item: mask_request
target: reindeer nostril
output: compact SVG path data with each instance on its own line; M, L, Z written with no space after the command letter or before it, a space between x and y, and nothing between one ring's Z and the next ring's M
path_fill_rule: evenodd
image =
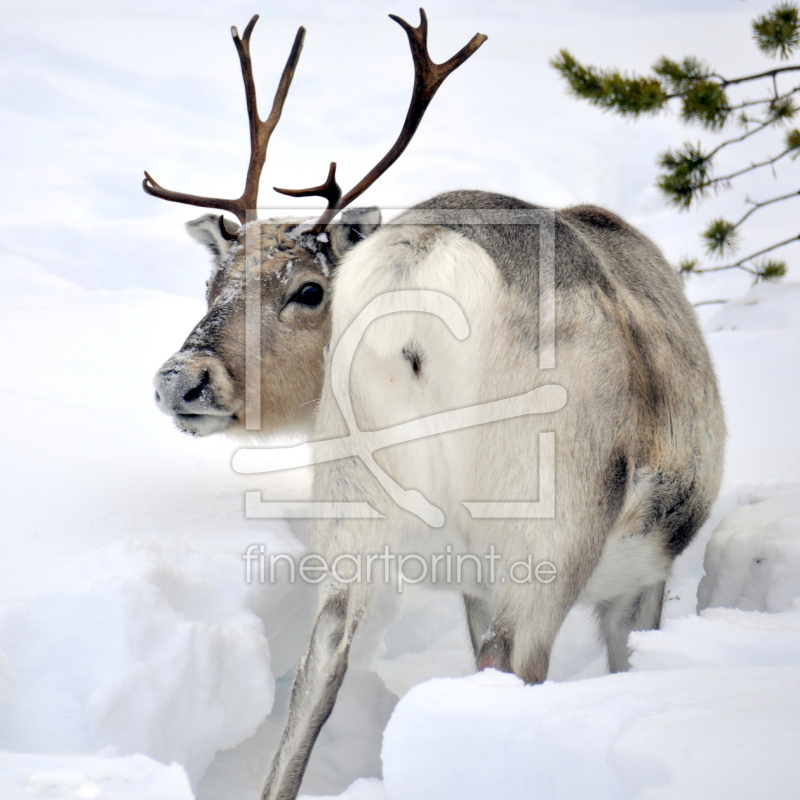
M155 394L155 401L158 405L161 401L161 396L160 394L156 389Z
M205 369L202 374L199 383L193 388L189 390L184 394L183 399L186 402L192 402L200 397L203 389L209 385L210 378L208 369Z

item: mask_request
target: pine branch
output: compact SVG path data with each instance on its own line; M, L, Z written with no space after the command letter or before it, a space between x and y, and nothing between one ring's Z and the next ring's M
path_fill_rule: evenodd
M750 166L721 177L712 179L702 186L709 187L728 182L734 178L760 168L774 164L781 159L793 152L796 148L789 147L777 156L757 163L751 163Z
M785 133L785 150L777 155L762 162L753 163L749 166L730 174L716 178L711 177L713 155L726 146L758 133L766 127L766 123L759 123L759 127L735 139L724 142L709 154L703 153L700 147L687 142L676 151L668 150L659 156L658 164L663 171L657 178L656 184L667 197L668 202L683 210L689 209L694 201L698 201L708 195L711 189L717 189L742 174L773 164L788 155L794 158L800 156L800 130L792 129Z
M733 223L723 218L717 218L710 223L701 236L705 239L706 249L709 256L723 258L736 252L739 248L739 230L746 220L759 209L791 198L800 196L800 190L758 202L746 198L746 202L752 206L737 222ZM693 271L696 266L696 262L687 267L685 271Z
M752 106L764 105L775 99L775 95L771 97L761 98L757 100L746 101L729 107L731 112ZM792 89L778 96L781 99L788 98L797 93L800 92L800 84Z
M754 19L751 24L753 35L760 49L764 52L773 56L778 55L782 58L787 58L800 44L800 9L789 0L782 0L767 13Z
M722 88L743 83L765 78L772 78L783 73L795 71L800 71L800 65L793 65L791 66L781 67L761 73L741 77L733 79L726 79L723 77L715 74L714 76L720 80Z
M745 213L733 226L734 229L738 228L756 211L764 207L780 201L800 196L800 190L763 201L757 202L746 199L746 202L751 204L752 208Z
M785 240L758 251L747 256L734 263L720 266L699 268L693 268L687 271L698 273L703 273L714 272L738 268L756 276L760 274L759 270L748 267L746 263L760 256L797 241L800 241L800 233Z
M654 64L650 76L625 75L617 71L584 66L564 49L551 63L567 82L572 93L592 103L625 116L654 114L669 106L669 101L681 99L680 115L684 123L697 123L712 131L720 130L736 118L744 130L720 142L708 152L704 152L701 144L683 143L679 148L667 150L658 157L660 171L656 183L671 203L681 209L687 209L745 174L767 167L772 167L787 156L800 158L800 128L786 128L783 151L721 176L713 177L714 158L725 148L742 143L767 129L787 123L797 117L800 109L794 98L800 91L800 83L780 92L779 77L800 71L800 64L792 64L730 79L715 72L701 60L691 56L676 61L663 57ZM800 8L795 0L780 0L775 6L752 21L753 37L760 50L773 57L787 58L800 47ZM800 195L799 190L757 202L745 199L750 206L735 223L719 218L712 221L703 233L708 254L721 259L728 258L739 249L740 230L753 214L760 209ZM786 273L785 262L763 256L800 239L799 235L764 248L734 262L712 267L699 267L697 259L684 259L678 267L682 275L730 269L740 269L754 276L755 280L775 280ZM766 96L730 103L726 89L765 79L772 81Z
M562 49L550 62L551 66L558 71L567 82L571 93L607 110L614 110L623 115L637 116L644 113L656 113L662 109L667 98L660 81L654 78L644 78L624 75L616 71L604 70L582 65L566 50Z
M727 146L743 141L760 132L765 128L769 126L769 122L758 121L758 127L753 129L738 137L723 142L707 154L707 158L710 160L719 152Z
M567 50L562 50L549 63L567 80L571 93L594 104L626 116L659 113L672 99L681 99L684 103L681 115L686 122L698 122L713 130L724 126L732 112L750 105L773 102L780 98L786 98L798 91L800 86L782 95L777 93L771 98L734 105L729 105L724 91L727 87L765 78L772 78L774 82L778 74L800 70L800 65L781 67L761 73L729 79L705 69L701 63L687 57L681 65L663 57L653 67L654 72L670 84L671 92L658 77L632 75L626 76L619 72L581 65Z

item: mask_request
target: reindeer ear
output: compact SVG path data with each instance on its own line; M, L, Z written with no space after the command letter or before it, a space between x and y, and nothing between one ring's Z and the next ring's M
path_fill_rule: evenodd
M233 241L223 237L220 227L220 214L207 214L185 224L189 234L208 248L211 252L214 262L218 266L222 263ZM239 229L238 225L222 216L223 223L229 234L235 237L236 233Z
M376 207L347 209L343 212L340 221L332 223L327 230L330 238L330 251L335 263L340 262L346 252L373 233L381 225L381 211Z

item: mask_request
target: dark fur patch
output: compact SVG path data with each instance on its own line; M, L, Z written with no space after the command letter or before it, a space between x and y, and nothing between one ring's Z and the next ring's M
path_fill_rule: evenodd
M534 302L538 302L538 274L540 247L540 221L554 220L555 248L555 274L556 288L561 289L584 285L597 286L604 294L613 297L613 289L603 266L588 245L580 229L570 224L569 215L527 203L516 198L493 193L476 191L447 192L420 204L399 217L395 222L418 219L425 224L426 216L419 211L454 211L452 219L445 214L437 224L455 230L483 248L493 260L506 284L527 294ZM481 211L508 213L504 216L491 213L482 218ZM462 218L464 222L459 221L458 212L467 212Z
M628 481L628 460L624 452L617 450L613 453L603 478L603 485L602 500L606 507L611 518L616 518L622 506L627 489Z
M567 289L582 285L596 286L608 297L613 299L615 294L605 270L593 251L576 230L557 216L555 223L555 289Z
M349 227L347 237L348 241L354 244L358 244L366 238L359 228L354 225Z
M326 602L323 611L331 616L339 618L343 623L347 616L348 602L348 591L340 591L330 596Z
M688 545L707 517L707 511L700 512L696 504L691 502L684 505L672 515L667 516L664 523L668 533L667 544L668 551L674 556L679 555Z
M676 479L661 475L661 480L654 491L649 519L644 528L645 532L656 530L662 535L667 551L674 557L680 554L686 547L707 518L709 509L707 504L696 496L696 487L694 481L687 487L681 487Z
M424 358L419 346L409 342L402 350L402 355L410 364L415 378L419 378L421 373Z
M603 208L592 205L581 205L565 209L561 212L566 216L580 221L602 230L615 231L626 230L628 227L625 222L615 214Z
M638 326L629 320L628 329L630 340L634 347L642 369L641 384L638 388L644 400L656 417L663 406L664 399L656 371L653 367L651 353L647 345L646 340Z

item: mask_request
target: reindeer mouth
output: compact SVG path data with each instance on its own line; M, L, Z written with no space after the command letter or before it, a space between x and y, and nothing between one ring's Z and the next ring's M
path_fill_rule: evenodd
M178 429L185 433L195 436L207 436L222 432L233 424L237 418L234 414L181 414L177 413L172 415L174 423Z
M215 382L213 371L222 372L209 357L195 365L180 352L165 363L155 377L155 401L159 409L170 417L180 431L195 436L208 436L227 430L237 419L234 407L218 398L232 392L224 374Z

